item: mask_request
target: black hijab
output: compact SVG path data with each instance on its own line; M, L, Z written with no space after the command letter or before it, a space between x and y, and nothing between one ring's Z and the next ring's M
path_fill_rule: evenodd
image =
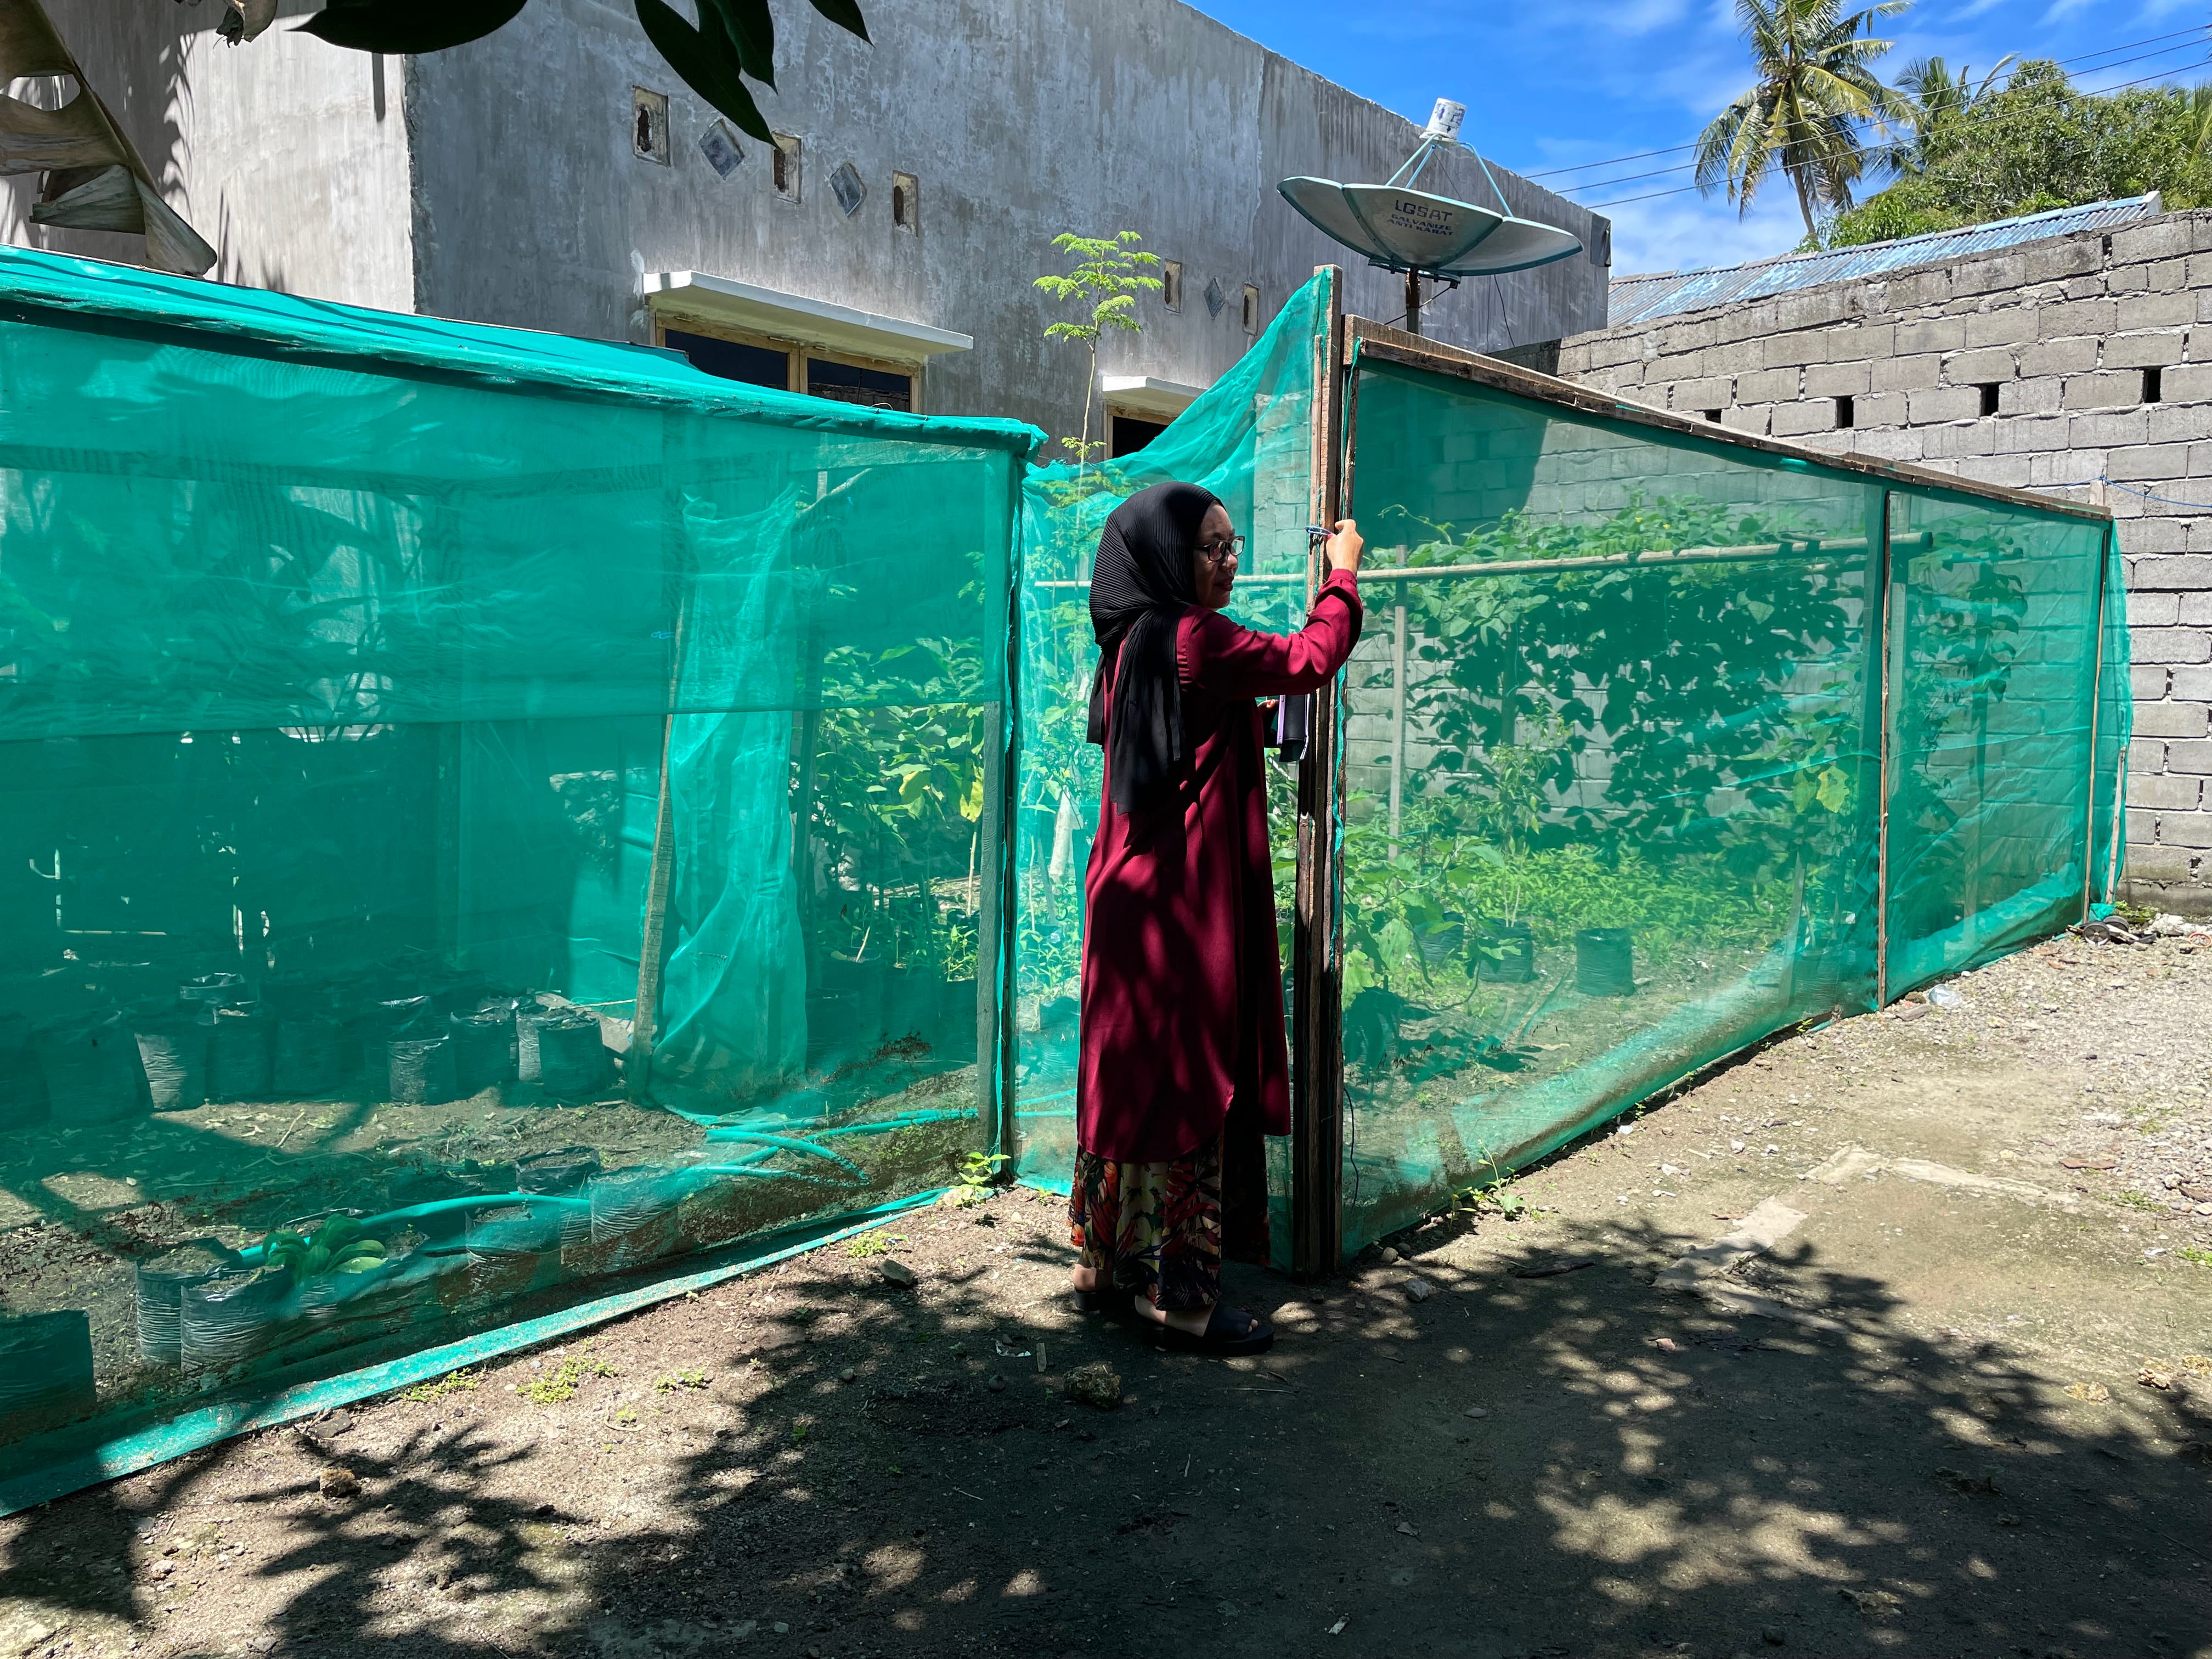
M1109 516L1097 552L1091 583L1091 612L1101 658L1090 702L1088 740L1109 749L1111 798L1118 808L1129 812L1150 805L1180 781L1186 759L1176 648L1177 623L1195 601L1192 559L1203 520L1218 499L1200 487L1165 482L1135 493ZM1109 679L1113 686L1110 719L1106 704Z

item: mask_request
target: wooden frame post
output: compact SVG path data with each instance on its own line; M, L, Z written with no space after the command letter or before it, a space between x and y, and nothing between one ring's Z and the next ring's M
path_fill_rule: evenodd
M2109 528L2099 542L2097 590L2088 729L2088 778L2086 796L2083 890L2081 920L2085 922L2090 919L2095 869L2094 846L2099 803L2095 776L2101 707L2106 612L2110 560L2107 542L2112 532ZM2125 835L2124 809L2115 816L2112 832L2116 843ZM2127 757L2124 749L2116 757L2116 765L2124 776Z
M1310 1280L1334 1272L1341 1257L1343 1158L1340 921L1336 863L1341 781L1338 750L1338 687L1333 684L1314 693L1310 740L1299 772L1297 824L1297 862L1293 945L1291 1267L1295 1276ZM1315 352L1310 470L1310 523L1334 524L1340 514L1345 337L1340 268L1322 267L1330 276L1328 310ZM1322 576L1319 555L1309 552L1308 589L1310 602Z
M1890 860L1890 805L1894 793L1895 744L1893 737L1896 710L1892 694L1897 656L1902 647L1903 629L1896 613L1905 592L1904 585L1895 582L1893 561L1892 493L1885 490L1881 497L1881 546L1878 568L1879 608L1874 643L1880 680L1880 716L1878 771L1880 793L1877 842L1875 1010L1888 1006Z

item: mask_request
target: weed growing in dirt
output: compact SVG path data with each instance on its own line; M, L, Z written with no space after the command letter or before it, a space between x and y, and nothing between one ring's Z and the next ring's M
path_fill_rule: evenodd
M963 1190L963 1198L973 1191L977 1194L998 1185L998 1173L1014 1161L1004 1152L970 1152L960 1161L960 1174L952 1178Z
M574 1398L581 1382L588 1377L614 1377L619 1374L613 1366L596 1357L573 1356L563 1358L556 1369L520 1386L517 1391L525 1401L542 1405L560 1404Z
M673 1393L680 1389L705 1389L709 1385L709 1379L702 1370L688 1370L676 1372L660 1378L655 1383L656 1390L665 1393Z
M2184 1246L2177 1253L2180 1259L2197 1266L2212 1267L2212 1249L2194 1246Z
M2166 1206L2153 1199L2136 1191L2103 1194L2104 1201L2115 1206L2152 1213L2164 1213Z
M453 1393L476 1391L482 1374L477 1370L461 1369L436 1380L417 1384L403 1390L401 1398L427 1404Z
M1505 1219L1518 1219L1530 1212L1530 1207L1516 1189L1516 1174L1499 1166L1484 1146L1478 1153L1478 1164L1488 1171L1487 1176L1453 1194L1452 1212L1480 1215L1485 1209L1493 1209Z

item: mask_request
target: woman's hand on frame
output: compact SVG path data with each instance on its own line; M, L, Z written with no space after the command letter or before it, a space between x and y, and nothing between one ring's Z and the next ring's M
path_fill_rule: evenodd
M1340 571L1356 574L1364 555L1364 542L1358 532L1355 521L1348 518L1336 522L1334 533L1326 544L1326 554L1331 572Z

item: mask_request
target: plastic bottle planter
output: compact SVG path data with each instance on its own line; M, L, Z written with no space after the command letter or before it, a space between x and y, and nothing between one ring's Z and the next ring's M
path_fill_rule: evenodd
M599 1154L590 1149L574 1146L520 1159L515 1167L515 1188L519 1193L555 1195L580 1195L587 1182L600 1171ZM559 1244L562 1249L587 1245L590 1236L588 1207L584 1205L562 1206L559 1211Z
M273 1021L258 1010L230 1007L216 1009L210 1033L208 1097L217 1102L267 1100L272 1093Z
M1534 978L1536 954L1531 928L1525 923L1497 924L1477 943L1477 978L1481 982L1519 984L1530 982Z
M588 1215L581 1205L547 1200L533 1203L517 1203L469 1211L465 1229L465 1270L441 1276L437 1295L448 1311L456 1312L492 1305L556 1283L563 1276L560 1256L566 1215ZM578 1231L579 1238L588 1238L588 1220Z
M244 1364L273 1347L279 1339L294 1276L289 1270L252 1267L219 1272L203 1281L183 1288L180 1293L180 1358L187 1370L222 1371Z
M643 1264L675 1251L682 1243L678 1206L697 1179L681 1170L642 1167L606 1174L589 1182L584 1191L589 1201L588 1244L563 1250L562 1263L569 1271L586 1275L618 1272Z
M514 1079L514 1015L511 1010L495 1007L450 1016L449 1032L453 1047L456 1085L460 1095L470 1096Z
M229 1263L229 1254L210 1243L192 1243L173 1249L136 1268L136 1322L139 1358L146 1364L169 1366L182 1363L182 1300L185 1291L210 1280Z
M207 1026L179 1016L134 1022L134 1036L154 1112L192 1110L205 1103L210 1032Z
M1625 928L1589 928L1576 933L1577 988L1583 995L1593 997L1626 997L1634 994L1632 931Z
M598 1018L578 1009L550 1012L537 1022L536 1036L539 1060L538 1085L550 1098L566 1103L586 1103L599 1097L608 1085L609 1063Z
M525 1001L517 1007L515 1017L517 1077L520 1081L535 1083L540 1081L540 1054L538 1042L538 1026L548 1012L533 1001Z
M13 1439L89 1414L97 1405L88 1313L82 1310L67 1310L0 1318L0 1440Z
M49 1121L50 1112L45 1079L33 1050L29 1023L19 1016L0 1016L0 1135L39 1127Z
M344 1029L337 1020L324 1017L279 1018L275 1027L273 1073L275 1090L280 1097L296 1098L324 1094L337 1087L346 1075L349 1047Z
M453 1100L458 1096L454 1046L449 1036L416 1026L386 1041L389 1100L403 1103L434 1103Z
M87 1029L48 1033L38 1053L53 1127L72 1128L116 1122L148 1113L151 1106L137 1041L118 1016Z

